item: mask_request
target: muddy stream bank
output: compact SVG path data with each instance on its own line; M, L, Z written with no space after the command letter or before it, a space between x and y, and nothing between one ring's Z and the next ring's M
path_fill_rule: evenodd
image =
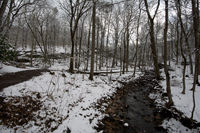
M172 118L178 119L184 124L188 123L187 119L181 118L182 113L176 110L175 108L170 110L165 107L159 107L154 103L156 99L150 99L148 94L158 91L162 94L162 98L166 100L167 96L165 92L164 94L164 89L159 84L157 80L155 80L155 76L153 71L146 71L144 75L138 78L133 81L128 82L121 82L123 85L123 87L118 89L116 93L108 99L104 98L99 101L98 106L104 105L104 103L109 103L104 112L106 115L101 121L100 119L98 124L95 128L98 132L102 131L106 133L135 133L160 133L168 131L161 126L163 120L167 118ZM189 125L185 125L185 126L189 127ZM153 89L156 87L158 89Z

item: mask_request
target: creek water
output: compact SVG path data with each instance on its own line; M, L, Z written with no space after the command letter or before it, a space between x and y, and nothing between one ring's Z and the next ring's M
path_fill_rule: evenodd
M146 71L144 75L133 81L128 82L122 82L123 86L123 87L118 89L115 95L109 100L104 100L103 102L105 102L109 103L109 104L105 111L106 116L99 123L97 127L94 128L98 131L98 132L103 130L103 132L108 133L114 133L112 132L119 133L144 133L142 132L149 133L154 133L167 132L160 126L162 123L162 119L163 121L164 117L162 117L154 104L154 100L153 100L149 98L149 94L154 91L155 91L154 87L159 87L162 89L158 82L155 78L154 71ZM98 104L103 106L102 102Z
M145 76L138 80L134 83L131 83L127 86L130 87L125 98L126 99L126 103L129 108L127 110L126 117L126 121L129 125L126 129L125 127L125 132L131 132L129 133L136 132L159 133L164 131L159 131L161 127L158 126L160 125L155 124L155 119L154 106L153 106L151 101L148 96L150 92L157 84L152 75L145 75Z

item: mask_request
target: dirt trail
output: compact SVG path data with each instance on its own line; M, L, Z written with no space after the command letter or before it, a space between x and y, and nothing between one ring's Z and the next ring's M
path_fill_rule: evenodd
M42 72L46 72L48 70L44 69L38 69L34 70L29 70L23 71L12 73L8 73L4 75L0 76L0 92L5 88L10 86L13 85L26 81L30 79L35 76L38 76L42 74Z

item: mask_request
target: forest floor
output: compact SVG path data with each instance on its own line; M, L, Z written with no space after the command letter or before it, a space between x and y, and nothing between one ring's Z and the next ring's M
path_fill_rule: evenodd
M179 121L186 127L191 129L196 128L200 126L195 120L193 124L193 128L191 121L187 117L183 117L183 113L179 111L174 108L169 109L164 106L159 106L155 104L155 99L151 99L149 96L150 93L156 93L162 95L162 99L167 99L167 95L159 84L157 80L155 80L155 76L153 71L146 71L144 75L139 77L133 81L125 82L121 81L117 81L124 85L118 88L114 96L108 97L103 97L96 103L91 107L96 109L105 114L103 119L98 120L98 124L94 127L98 132L102 131L107 133L116 132L126 132L130 133L135 132L166 132L168 131L161 126L163 120L173 118ZM39 114L37 119L34 118L33 113L41 109L42 108L41 95L40 93L35 93L37 100L30 96L14 97L16 96L9 96L9 101L7 97L0 96L0 101L1 105L0 107L1 113L0 117L1 121L1 125L6 125L12 128L14 127L18 130L17 126L23 125L29 123L29 121L35 121L36 126L42 125L36 121L39 119L43 120L41 119ZM42 74L42 72L47 72L47 70L35 69L37 70L30 70L7 74L0 76L0 90L2 91L3 88L23 82L29 80L35 76L38 76ZM60 124L61 124L63 120L59 115L56 119L49 119L45 121L45 127L51 129L50 132L55 130L59 127L55 126L53 129L51 124L54 120ZM71 132L70 128L67 127L66 132ZM50 111L51 115L57 115ZM102 110L102 106L105 106L106 108ZM56 111L56 108L52 108L52 109ZM42 127L39 131L43 131ZM21 104L23 100L23 104L19 105ZM65 120L66 118L70 116L66 116ZM92 121L92 119L89 120Z

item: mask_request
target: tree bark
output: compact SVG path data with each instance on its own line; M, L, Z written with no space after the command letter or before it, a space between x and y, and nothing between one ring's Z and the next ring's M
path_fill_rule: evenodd
M164 37L164 67L166 78L166 88L169 101L168 104L169 106L173 106L174 104L172 98L170 84L170 78L167 65L167 39L168 23L168 0L165 0L165 22Z
M101 38L100 49L99 53L100 51L99 60L99 68L100 70L103 65L103 60L104 46L104 42L105 32L105 28L102 24L101 26ZM102 13L101 16L101 23L103 21L102 18ZM106 19L105 19L103 23L106 23Z
M119 18L117 14L116 17L116 21L115 34L115 42L114 51L112 65L112 67L113 69L117 61L116 54L117 56L117 48L119 37L118 38L119 24Z
M97 28L97 40L96 51L97 49L96 56L96 72L98 68L97 65L98 67L98 58L99 54L98 56L99 52L99 33L100 29L99 31L100 27L100 23L98 19Z
M90 21L89 28L88 38L87 49L87 61L86 59L87 63L86 66L86 70L88 70L89 63L89 59L90 47L90 37L91 29L91 25L92 23Z
M194 79L193 88L192 88L195 92L196 83L198 83L198 77L199 61L199 44L200 46L199 41L199 32L198 34L199 26L199 4L198 0L197 1L196 3L196 0L191 0L192 2L192 6L193 22L193 26L195 41L195 68Z
M160 80L160 76L159 72L158 61L155 43L154 28L154 19L160 4L160 0L158 0L158 4L154 15L155 16L151 17L148 6L147 0L144 0L147 14L148 16L150 28L151 48L152 51L154 64L155 70L156 79L159 80Z
M92 30L92 47L91 52L92 50L91 58L91 62L90 67L91 65L90 70L90 74L89 79L92 80L93 80L94 66L94 59L95 45L95 23L96 9L96 2L93 2L94 6L93 4L93 15L92 16L93 20L91 21L93 21Z
M3 30L3 26L4 28L3 23L3 16L6 10L6 5L7 7L8 0L3 0L3 1L0 8L0 34Z
M125 34L126 35L124 31L124 35L123 38L124 36L123 40L124 46L124 50L123 55L124 53L123 60L123 70L122 74L126 73L125 72L125 68L126 60L126 41L125 36L126 38Z
M177 28L176 33L176 63L178 66L179 56L179 35L178 28L179 22L177 18L176 26L176 30Z
M186 44L188 48L188 52L190 63L190 73L193 74L193 66L191 52L188 39L189 38L185 30L181 16L182 10L181 12L181 7L180 0L178 0L176 6L178 14L178 16L179 20L183 35L184 35L185 41Z
M109 40L110 28L109 30L110 24L110 20L108 20L108 30L106 42L106 67L108 67L108 58L109 54L108 47Z
M127 21L127 31L126 40L127 44L126 49L126 74L128 72L129 58L129 23Z
M198 31L199 29L199 1L197 0L191 0L192 2L192 7L193 23L193 27L195 39L195 69L194 78L192 90L193 90L193 107L191 115L191 119L193 119L193 117L196 105L195 102L195 91L196 85L198 78L199 61L199 37L198 39L199 35Z
M140 5L141 7L141 1L139 5L139 11L140 9L138 18L137 23L137 28L136 33L137 31L136 35L137 33L136 38L136 54L135 52L136 56L135 57L134 70L133 76L135 77L136 68L137 64L136 66L137 62L137 57L138 47L139 33L140 20L141 12Z
M185 56L183 51L182 40L182 33L183 35L182 31L181 29L180 42L181 55L184 61L183 75L182 79L183 83L183 87L182 94L185 94L186 85L185 84L185 76L186 64L187 60Z
M176 7L177 9L178 14L177 15L179 16L176 16L180 19L179 20L181 27L180 43L181 55L183 59L184 63L183 74L182 82L183 80L183 87L182 94L185 94L186 85L185 84L185 76L186 64L187 60L184 54L183 50L182 41L183 37L182 36L184 35L186 39L185 40L187 44L188 42L188 41L185 30L183 26L182 17L181 19L181 14L180 1L177 1ZM177 26L177 32L178 30L178 24ZM177 33L179 34L178 31ZM178 37L177 39L179 39Z
M79 0L75 1L69 0L69 4L70 10L66 10L66 9L64 6L63 9L67 12L68 12L69 17L70 15L70 26L71 42L72 43L71 52L70 61L69 72L73 73L74 67L73 69L74 61L74 47L75 43L74 39L75 35L78 25L78 23L82 15L87 12L90 8L91 7L86 7L89 5L86 3L90 2L86 0L80 2ZM63 6L62 3L61 5Z

